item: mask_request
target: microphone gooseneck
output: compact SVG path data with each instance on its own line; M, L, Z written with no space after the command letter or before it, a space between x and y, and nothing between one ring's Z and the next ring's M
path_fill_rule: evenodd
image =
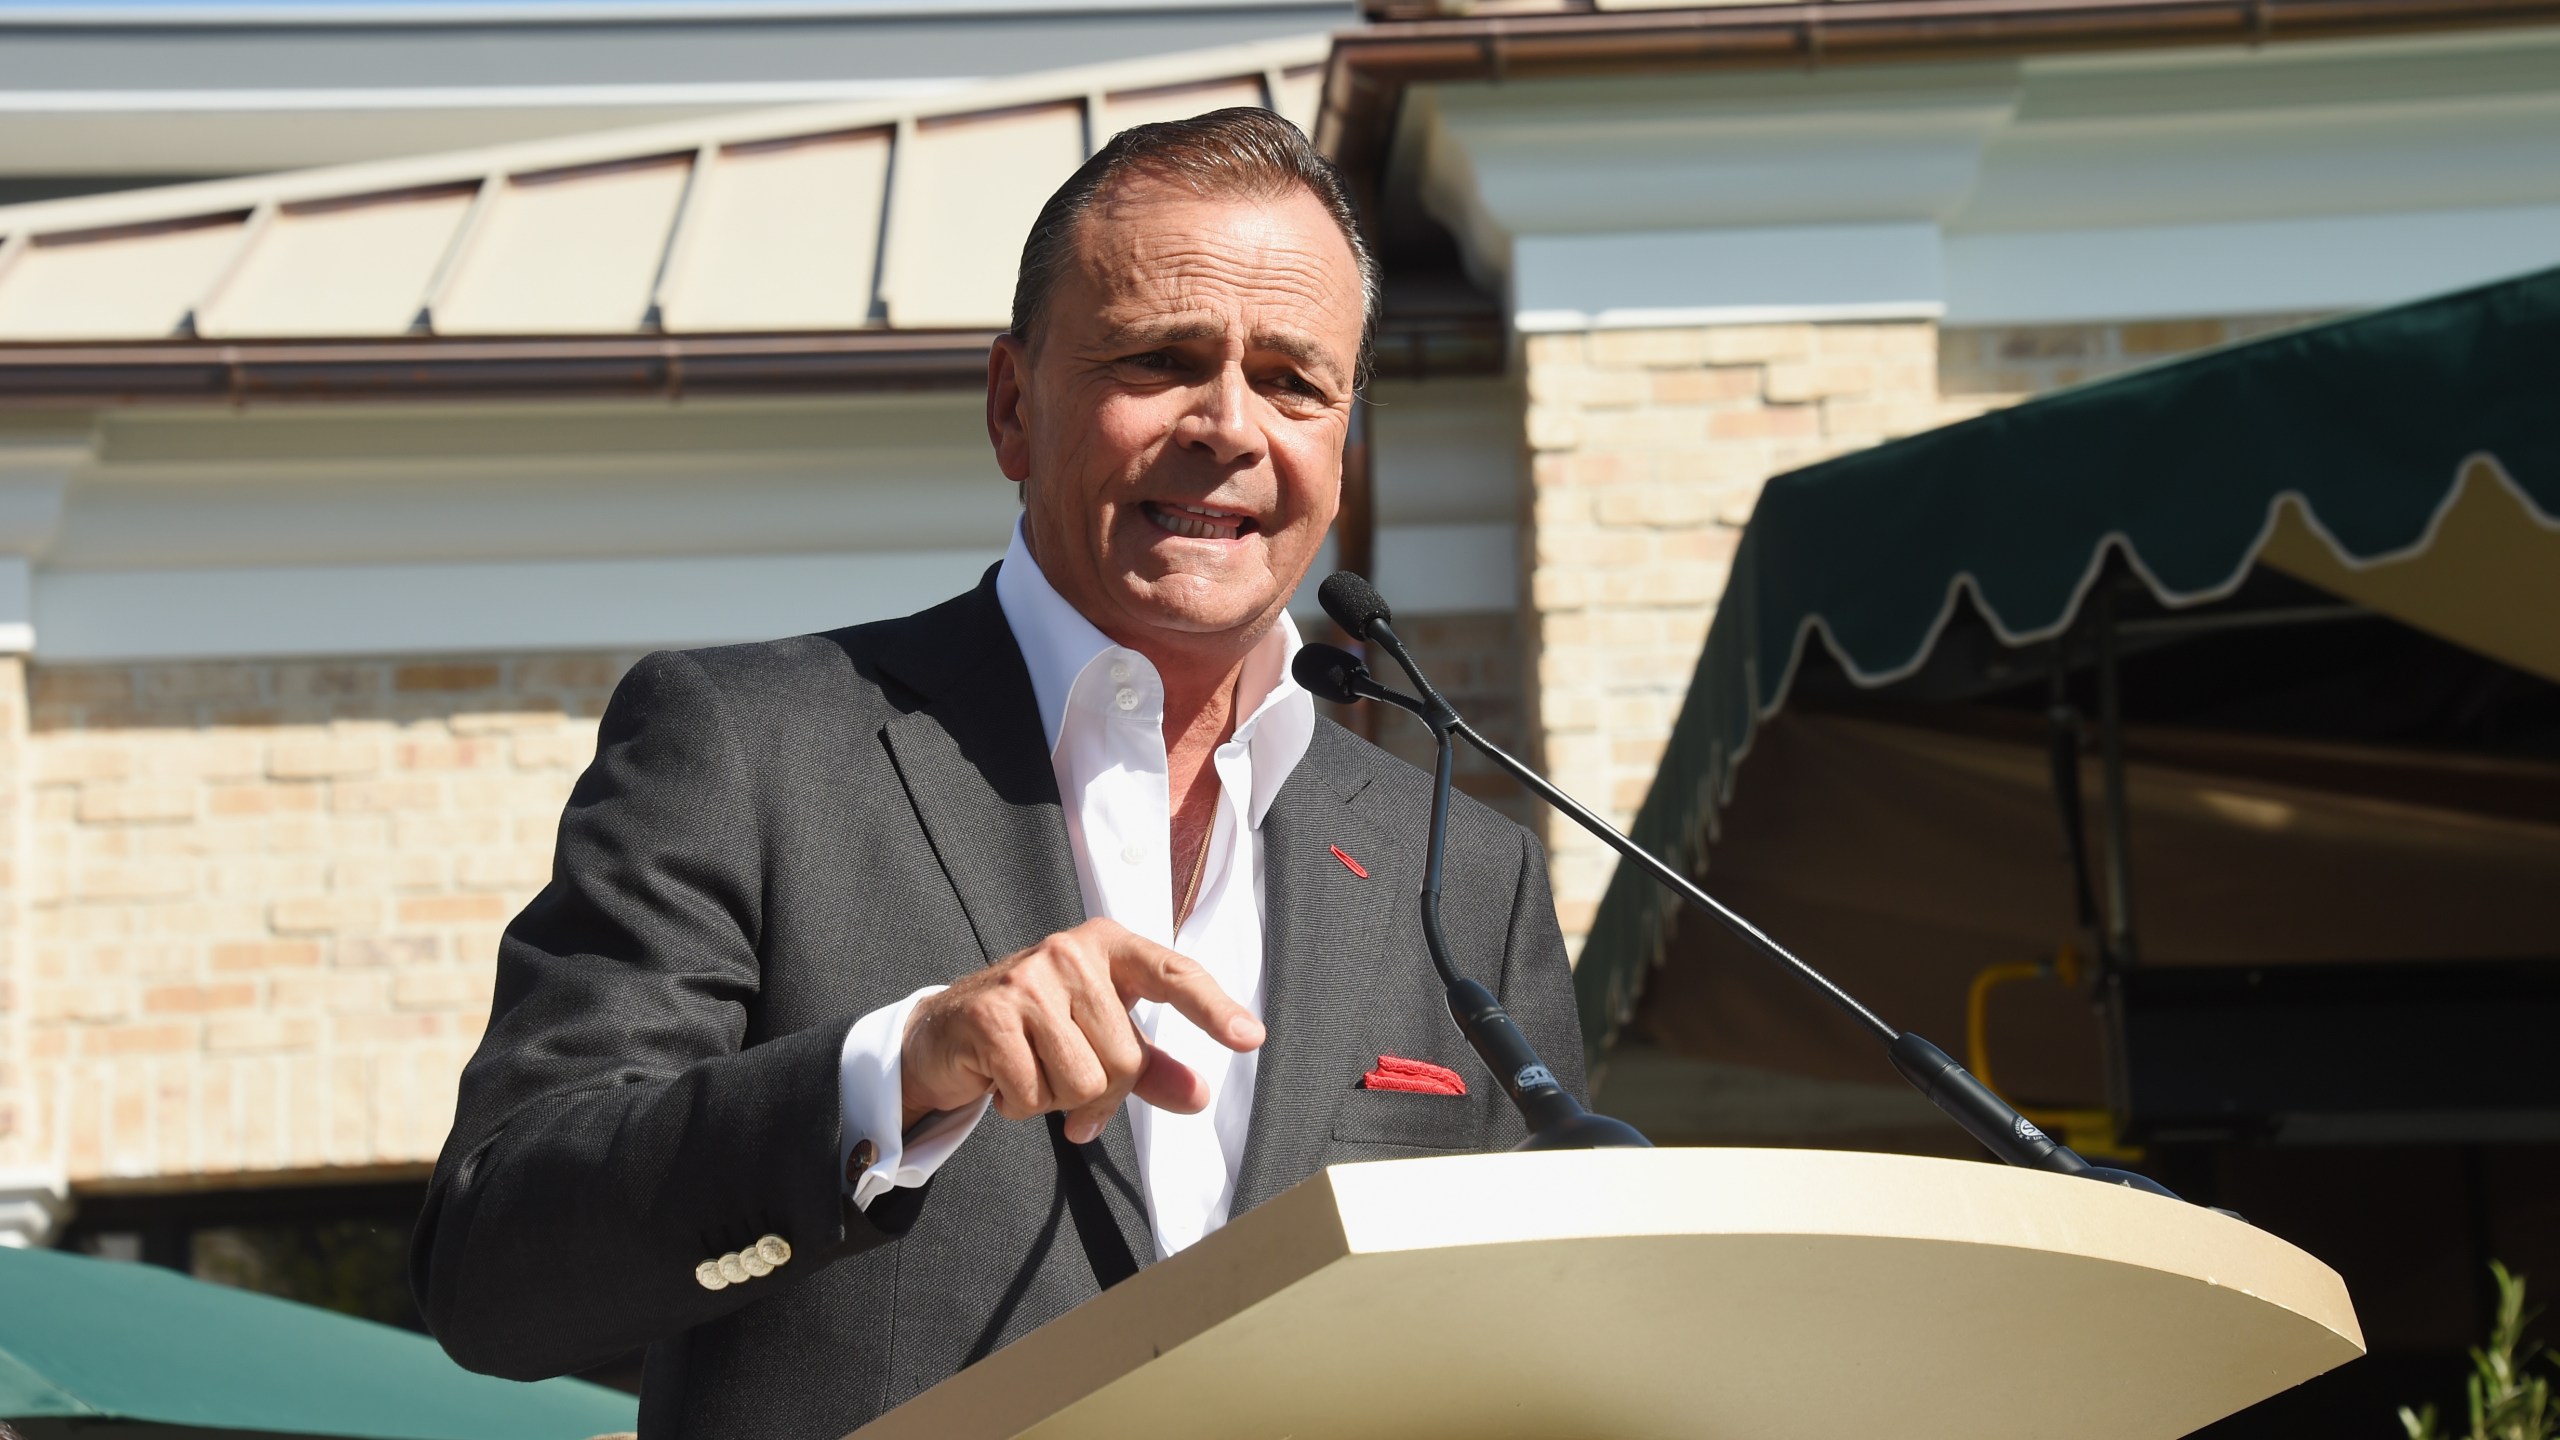
M1318 597L1329 615L1350 635L1384 648L1411 680L1421 699L1398 694L1375 681L1359 659L1332 646L1310 646L1301 651L1330 652L1315 663L1347 698L1375 700L1409 710L1429 723L1440 745L1433 825L1433 848L1424 901L1425 932L1445 979L1451 973L1442 956L1437 921L1438 850L1450 775L1451 737L1462 738L1546 803L1587 830L1689 904L1713 917L1751 949L1790 972L1884 1044L1894 1070L2000 1159L2015 1165L2117 1184L2177 1200L2173 1191L2136 1172L2097 1166L2041 1130L1940 1049L1914 1032L1898 1030L1806 962L1551 782L1477 732L1431 687L1393 629L1387 603L1365 579L1345 570L1322 582Z
M1451 960L1439 913L1448 823L1453 790L1454 749L1449 728L1458 718L1403 656L1398 659L1428 700L1416 701L1379 684L1357 657L1332 645L1304 645L1292 665L1292 676L1311 693L1338 704L1368 699L1409 710L1431 727L1437 747L1424 876L1419 897L1426 947L1443 986L1452 1019L1520 1113L1530 1132L1520 1150L1649 1146L1649 1142L1630 1125L1586 1110L1557 1080L1490 989L1459 972ZM1361 614L1368 634L1393 637L1385 606L1359 577L1342 571L1324 584L1322 597L1330 614ZM1335 602L1348 591L1349 599L1339 611ZM1348 580L1358 588L1336 584Z

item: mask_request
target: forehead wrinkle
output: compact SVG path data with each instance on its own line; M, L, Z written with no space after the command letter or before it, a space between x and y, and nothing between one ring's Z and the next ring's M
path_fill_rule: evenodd
M1295 226L1273 212L1276 200L1242 200L1245 206L1261 213L1245 223L1213 226L1214 235L1180 224L1164 228L1146 223L1150 198L1189 199L1143 184L1130 189L1156 192L1143 198L1124 189L1085 220L1077 259L1099 302L1092 312L1109 344L1165 343L1225 337L1240 310L1252 346L1284 355L1331 380L1347 380L1356 362L1357 341L1340 357L1318 335L1337 325L1356 336L1365 326L1365 300L1350 247L1333 229Z
M1286 288L1333 308L1315 277L1333 262L1347 271L1357 288L1357 266L1339 235L1316 236L1316 244L1265 214L1260 224L1223 228L1223 234L1208 239L1188 227L1173 227L1173 233L1135 221L1088 226L1080 258L1090 274L1108 291L1126 285L1147 286L1193 278L1245 288Z
M1162 343L1225 338L1231 329L1226 304L1210 303L1180 273L1130 276L1098 310L1113 343ZM1283 271L1276 275L1235 266L1242 274L1205 276L1220 299L1239 302L1247 323L1250 347L1283 354L1303 365L1342 368L1325 344L1301 325L1277 323L1273 310L1290 311L1305 305L1317 312L1307 318L1318 322L1341 319L1340 307L1296 273Z

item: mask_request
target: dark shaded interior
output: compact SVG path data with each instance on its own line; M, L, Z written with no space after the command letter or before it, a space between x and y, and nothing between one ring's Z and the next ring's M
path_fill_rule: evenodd
M2281 576L2261 571L2222 602L2170 613L2132 576L2112 574L2066 635L2012 648L1963 603L1925 666L1894 686L1862 691L1816 646L1781 713L1763 724L1712 832L1701 883L1885 1016L1965 1058L1967 986L1985 968L2078 956L2077 976L2022 979L1991 991L1983 1040L1999 1086L2020 1104L2112 1112L2137 1148L2123 1159L2199 1203L2229 1207L2339 1269L2366 1325L2371 1356L2203 1432L2216 1437L2399 1437L2396 1406L2432 1402L2458 1415L2465 1350L2488 1333L2493 1257L2528 1275L2545 1304L2560 1288L2560 1074L2549 1062L2560 976L2560 687ZM1988 1158L1896 1079L1872 1039L1701 916L1683 913L1599 1077L1601 1105L1671 1144L1793 1144ZM2103 912L2106 891L2095 616L2114 609L2127 796L2130 945L2081 920L2073 875L2076 860ZM2058 798L2054 708L2076 741L2084 813L2075 857ZM2207 1121L2148 1124L2126 1098L2160 1096L2163 1076L2233 1092L2180 1098ZM2428 994L2488 988L2422 1017Z

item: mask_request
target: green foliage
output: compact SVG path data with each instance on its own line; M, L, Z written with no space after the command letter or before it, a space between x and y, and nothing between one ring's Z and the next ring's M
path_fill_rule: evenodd
M2460 1435L2443 1429L2435 1407L2401 1408L2398 1415L2410 1440L2560 1440L2560 1411L2553 1407L2551 1381L2544 1375L2526 1373L2548 1353L2539 1345L2525 1342L2524 1331L2538 1313L2524 1308L2525 1281L2494 1260L2490 1266L2499 1292L2497 1317L2488 1345L2470 1350L2473 1373L2465 1384L2471 1427Z

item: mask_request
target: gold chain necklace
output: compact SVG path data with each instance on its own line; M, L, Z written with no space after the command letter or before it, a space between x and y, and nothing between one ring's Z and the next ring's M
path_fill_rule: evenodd
M1189 878L1177 907L1173 930L1177 938L1188 918L1196 901L1198 891L1205 874L1207 854L1214 836L1214 814L1209 832L1202 837Z

